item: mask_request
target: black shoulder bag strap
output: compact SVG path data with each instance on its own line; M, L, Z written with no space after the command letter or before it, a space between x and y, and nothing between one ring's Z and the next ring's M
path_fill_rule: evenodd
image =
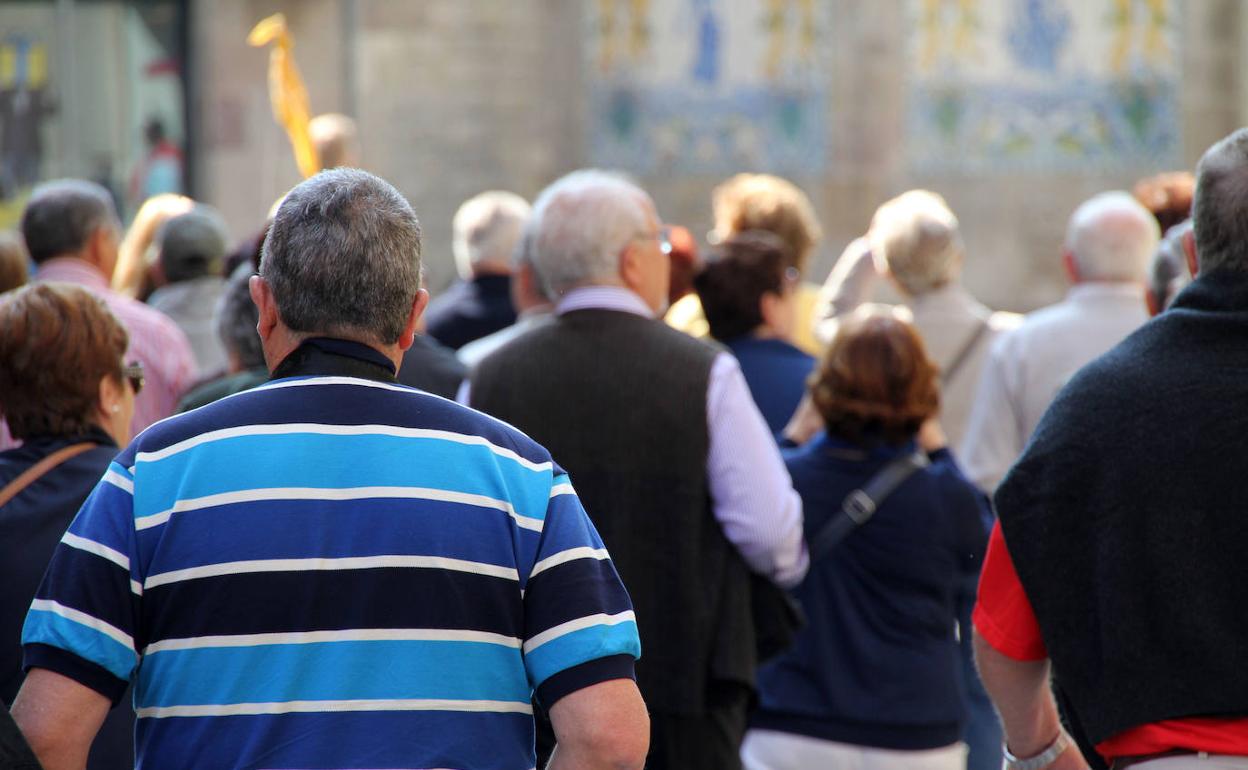
M828 521L816 534L809 544L810 561L814 562L831 551L855 529L867 522L890 495L915 472L929 465L928 456L919 449L912 453L893 459L860 488L853 491L843 501L841 510Z

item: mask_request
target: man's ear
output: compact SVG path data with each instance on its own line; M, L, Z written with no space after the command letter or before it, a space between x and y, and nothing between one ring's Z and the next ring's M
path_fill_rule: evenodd
M1190 229L1182 235L1181 241L1185 258L1191 275L1194 277L1198 275L1199 267L1199 261L1194 232L1195 231Z
M257 331L262 341L267 341L280 320L272 290L265 279L257 275L249 278L249 293L258 310L258 316Z
M404 329L398 341L399 349L405 351L411 347L421 323L422 316L431 296L426 289L422 288L417 291Z
M1073 253L1068 249L1064 248L1062 252L1062 262L1063 268L1070 282L1073 284L1079 283L1080 277L1078 266Z
M644 284L643 269L639 257L639 252L634 243L629 243L621 253L619 259L619 272L623 285L627 288L635 291Z

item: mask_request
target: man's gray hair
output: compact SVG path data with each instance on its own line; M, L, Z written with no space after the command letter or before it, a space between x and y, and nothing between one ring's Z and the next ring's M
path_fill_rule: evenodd
M62 179L41 184L35 188L23 212L20 225L22 234L32 261L38 264L53 258L79 252L96 231L104 227L119 229L120 224L112 197L106 189L97 183L79 179Z
M1248 127L1236 131L1211 147L1204 155L1197 166L1196 189L1193 207L1194 229L1200 272L1222 267L1248 273Z
M515 193L493 190L476 195L463 203L454 216L452 226L453 233L452 248L458 272L465 280L472 277L475 266L485 262L507 265L531 210L529 203Z
M875 213L870 228L869 239L873 252L885 261L897 282L911 295L921 295L950 283L956 276L965 252L957 219L941 195L925 190L911 190L884 203Z
M620 255L630 242L646 235L648 209L653 209L653 202L641 188L619 175L597 170L580 170L567 175L554 182L541 193L534 205L534 215L537 219L534 247L534 262L552 296L557 297L578 286L599 283L618 284Z
M1124 191L1111 191L1098 194L1081 204L1070 217L1065 245L1073 256L1080 280L1131 282L1144 283L1149 265L1160 238L1159 226L1154 216L1132 196Z
M526 266L531 272L534 277L534 283L533 290L546 300L551 302L551 292L537 267L535 256L535 248L538 220L536 216L530 216L525 223L520 236L515 245L511 257L511 263L513 275Z
M220 276L227 247L227 235L224 222L214 209L204 205L198 205L190 211L167 220L158 230L155 240L160 265L166 279L173 283L209 276Z
M225 287L214 308L213 319L214 329L225 350L236 358L243 369L251 369L264 366L265 362L261 340L257 332L258 310L250 295L249 284L252 268L251 264L241 264L228 279Z
M376 176L357 169L340 168L321 172L293 188L281 203L266 238L261 257L260 273L272 289L280 318L292 331L309 335L324 334L389 345L395 343L402 334L420 284L421 229L412 207L394 187Z

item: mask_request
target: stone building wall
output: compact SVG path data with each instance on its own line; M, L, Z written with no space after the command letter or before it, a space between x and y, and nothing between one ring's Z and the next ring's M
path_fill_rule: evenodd
M267 55L243 44L251 23L278 9L287 13L315 111L346 111L359 119L366 166L389 179L412 200L425 228L428 276L435 291L451 279L450 219L459 202L484 188L503 187L531 197L553 178L590 161L587 42L595 4L573 0L197 0L193 7L197 112L201 128L197 168L202 195L221 208L239 234L258 223L273 201L298 179L288 145L269 113L265 81ZM832 19L819 43L827 60L826 159L811 173L793 175L815 201L826 235L812 271L820 279L847 241L863 231L877 203L913 185L943 192L959 215L968 247L967 284L988 303L1023 311L1059 298L1064 287L1057 259L1067 216L1082 199L1107 188L1128 187L1137 177L1163 169L1143 164L1105 169L919 170L907 158L908 25L913 24L913 0L828 0L815 4ZM1175 163L1190 168L1209 144L1237 126L1243 117L1244 14L1237 0L1173 0L1178 11L1182 78ZM678 173L658 167L639 176L665 219L705 232L710 226L709 192L725 173ZM724 0L737 8L749 0Z

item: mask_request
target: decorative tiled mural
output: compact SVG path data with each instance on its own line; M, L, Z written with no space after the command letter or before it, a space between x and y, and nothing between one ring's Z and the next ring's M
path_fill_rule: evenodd
M585 47L589 90L589 148L594 164L642 173L726 173L742 170L767 170L796 175L819 173L826 161L829 66L827 52L831 4L820 0L587 0L588 43Z
M912 169L920 171L1072 171L1140 166L1165 167L1177 163L1180 155L1181 0L908 0L908 98L905 143Z

